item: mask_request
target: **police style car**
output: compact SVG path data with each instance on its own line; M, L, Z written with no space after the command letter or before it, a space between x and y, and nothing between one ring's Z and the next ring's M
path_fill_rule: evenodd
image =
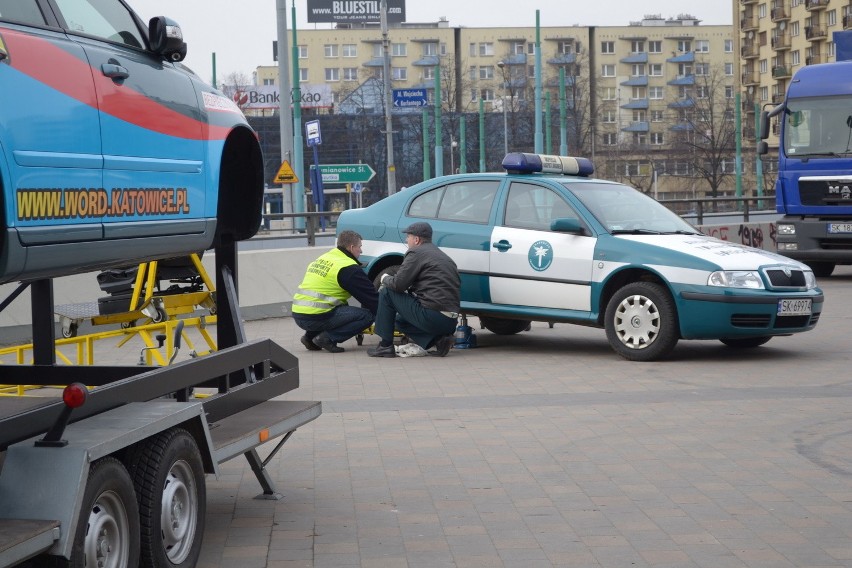
M612 348L626 360L655 361L669 354L679 339L716 339L733 348L758 347L773 337L811 330L817 324L824 298L808 266L777 254L708 237L648 196L626 185L591 178L594 168L588 159L511 152L502 160L506 173L459 174L428 180L362 209L349 210L340 215L337 230L352 229L364 237L362 261L372 279L400 264L406 249L401 230L417 220L431 223L434 242L456 261L462 277L461 312L478 316L483 326L496 334L514 334L526 329L530 321L563 322L604 328Z
M0 283L89 271L193 253L227 242L250 238L260 226L263 191L263 165L259 141L236 104L180 64L187 50L179 25L164 17L153 17L146 26L123 0L0 0Z

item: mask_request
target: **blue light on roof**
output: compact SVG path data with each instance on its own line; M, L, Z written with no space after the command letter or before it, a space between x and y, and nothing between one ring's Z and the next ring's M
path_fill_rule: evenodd
M548 155L528 153L509 153L504 158L502 165L509 173L552 173L566 175L591 176L594 172L594 167L592 161L586 158Z

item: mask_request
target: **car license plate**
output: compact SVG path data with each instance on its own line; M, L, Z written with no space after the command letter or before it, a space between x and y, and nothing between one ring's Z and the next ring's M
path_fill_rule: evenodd
M778 301L777 316L810 315L812 312L812 299L783 299Z
M828 223L828 234L839 234L852 233L852 223Z

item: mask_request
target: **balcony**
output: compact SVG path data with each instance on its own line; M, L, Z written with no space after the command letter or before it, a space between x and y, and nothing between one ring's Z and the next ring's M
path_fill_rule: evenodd
M757 17L752 15L742 17L740 22L741 31L757 30L759 26Z
M809 56L806 56L805 60L805 64L808 65L823 63L825 62L823 57L818 53L813 53Z
M757 4L758 0L740 0L740 1L742 5L746 5Z
M776 50L786 50L790 49L791 43L789 34L779 34L771 38L771 47Z
M741 48L741 52L742 58L747 59L755 58L759 56L759 46L752 44L750 45L743 45Z
M805 26L805 35L807 40L816 41L823 39L827 37L827 31L825 27L819 26Z
M805 0L805 9L810 11L817 10L821 10L825 9L829 1L830 0Z
M790 67L782 65L772 67L772 77L776 79L780 79L787 78L791 77L792 73Z
M636 99L632 99L627 103L621 106L622 109L631 109L635 110L642 109L649 109L649 98L638 98Z
M842 25L844 30L850 29L851 26L852 28L852 14L847 14L842 17Z
M627 132L647 132L650 130L648 121L633 121L627 126L621 129L622 131Z
M777 7L771 9L770 14L772 22L776 22L785 21L790 19L790 12L788 8L784 7Z
M748 71L743 72L741 77L741 81L744 86L755 85L759 84L759 80L757 74L753 71L746 70Z

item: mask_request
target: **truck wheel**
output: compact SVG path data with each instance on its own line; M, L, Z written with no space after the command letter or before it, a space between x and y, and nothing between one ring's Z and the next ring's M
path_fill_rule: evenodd
M829 277L833 272L835 268L836 264L831 262L807 262L808 266L812 269L813 272L816 277Z
M741 349L756 348L768 342L773 337L769 336L763 336L761 337L729 338L723 338L719 340L725 345L732 348Z
M676 311L671 295L660 285L650 282L639 282L625 285L615 293L607 306L605 318L605 326L607 337L612 348L624 358L633 361L654 361L665 357L673 350L679 338L679 330Z
M140 565L156 568L194 567L199 557L204 529L206 506L206 487L200 451L193 437L185 429L173 428L137 445L130 456L130 468L138 497L141 531L141 544Z
M497 335L513 335L519 333L528 329L531 322L528 320L518 320L490 317L480 316L479 319L482 326Z
M121 568L138 565L140 550L140 531L138 507L131 478L122 463L108 456L92 464L90 468L83 499L81 514L76 531L70 561L59 558L59 563L74 568Z

